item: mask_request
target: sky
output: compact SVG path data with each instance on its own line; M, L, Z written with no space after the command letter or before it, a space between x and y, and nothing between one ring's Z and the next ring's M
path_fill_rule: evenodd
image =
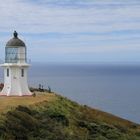
M0 61L4 60L4 50L6 42L11 38L14 30L16 30L19 34L19 38L23 40L26 44L28 52L28 60L31 60L33 62L63 62L68 63L73 62L77 63L81 62L88 63L109 62L114 63L118 62L123 63L140 63L140 0L0 0Z

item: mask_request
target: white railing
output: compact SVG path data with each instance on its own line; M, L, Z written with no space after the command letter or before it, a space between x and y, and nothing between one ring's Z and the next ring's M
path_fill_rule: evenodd
M22 61L20 60L25 60L25 59L16 59L6 60L0 59L0 64L7 63L18 63L20 61L18 60ZM29 64L31 64L31 59L26 59L27 60L25 62Z

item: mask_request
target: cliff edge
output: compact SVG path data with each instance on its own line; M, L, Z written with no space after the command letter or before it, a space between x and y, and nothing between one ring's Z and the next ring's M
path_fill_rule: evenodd
M94 109L84 105L79 105L79 104L59 95L52 93L41 92L37 92L35 97L0 97L0 140L140 140L140 125L121 118L115 116L111 114Z

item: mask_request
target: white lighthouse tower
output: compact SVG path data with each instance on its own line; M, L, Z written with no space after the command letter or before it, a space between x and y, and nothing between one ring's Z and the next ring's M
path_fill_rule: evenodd
M18 38L18 33L15 31L13 35L14 35L13 38L8 41L5 48L5 63L1 65L4 69L4 87L0 94L0 95L11 96L21 96L32 95L28 87L27 78L27 72L29 65L28 63L27 65L26 50L26 46L24 42Z

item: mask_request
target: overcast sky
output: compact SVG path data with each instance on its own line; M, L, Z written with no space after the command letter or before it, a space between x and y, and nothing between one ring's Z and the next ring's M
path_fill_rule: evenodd
M140 0L0 0L0 59L4 59L4 48L6 43L12 36L13 31L15 30L19 33L19 37L25 42L28 48L28 58L35 62L35 61L46 62L114 62L140 62Z

